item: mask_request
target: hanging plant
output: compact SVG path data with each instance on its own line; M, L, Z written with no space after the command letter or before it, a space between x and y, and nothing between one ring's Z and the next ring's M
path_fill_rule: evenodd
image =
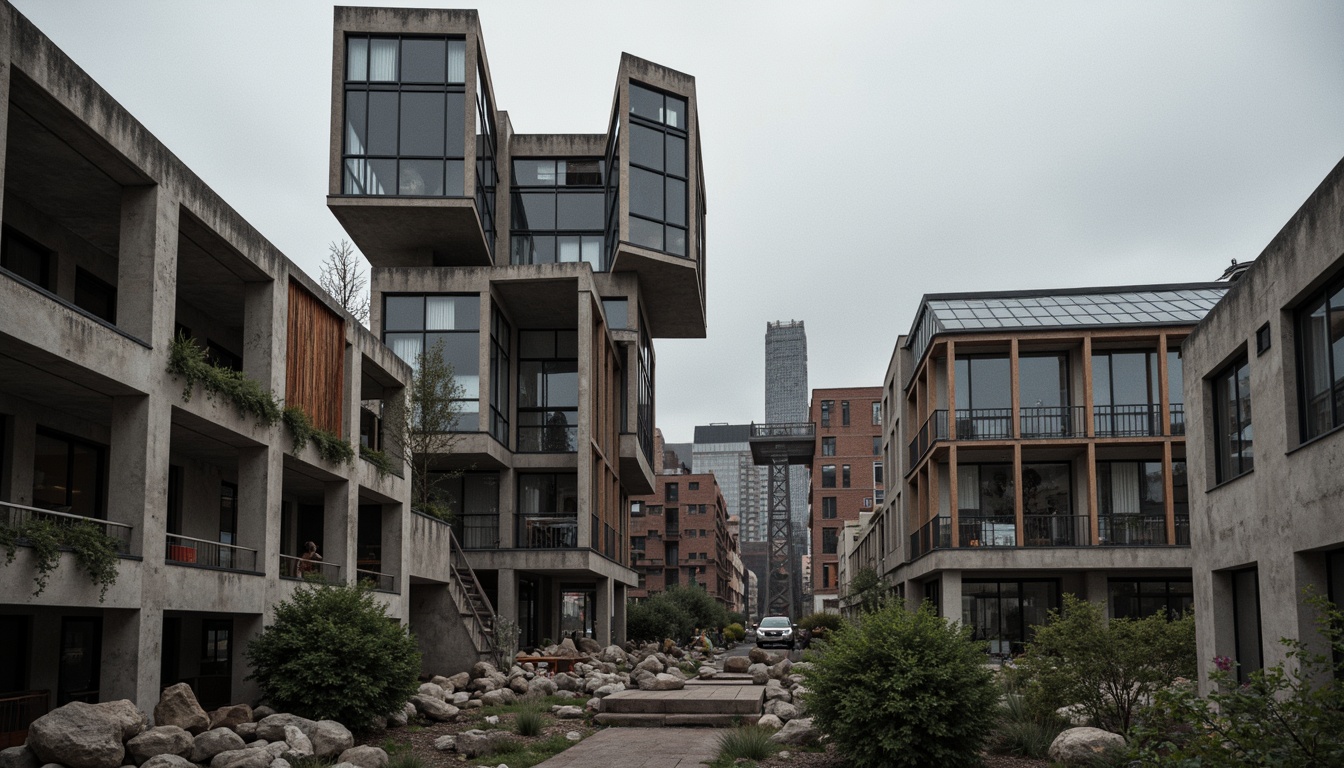
M362 445L360 447L360 455L374 466L380 479L384 478L393 473L393 466L391 458L384 452L372 449Z
M289 406L282 411L281 418L291 433L293 451L297 453L303 449L309 442L313 443L316 450L323 459L331 463L353 463L354 450L349 442L328 431L315 426L306 412L296 406Z
M241 372L215 365L209 361L204 350L185 335L179 335L171 345L168 372L185 380L183 400L189 402L198 383L202 386L208 399L218 396L232 403L242 415L254 417L262 426L272 426L280 420L280 408L273 394Z
M26 545L32 551L36 573L34 597L40 596L47 586L50 574L59 564L60 552L63 547L72 551L77 563L93 583L101 587L99 601L103 602L108 588L115 583L117 576L117 541L93 522L79 522L72 525L61 525L46 519L38 518L28 520L16 526L0 526L0 548L4 549L6 566L13 564L19 544Z

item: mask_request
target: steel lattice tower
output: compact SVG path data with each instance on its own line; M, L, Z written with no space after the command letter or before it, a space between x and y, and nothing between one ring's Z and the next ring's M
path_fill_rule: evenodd
M799 594L793 569L794 547L789 471L790 465L811 465L815 449L815 429L811 423L780 423L776 424L753 424L750 442L754 461L769 467L767 594L765 610L768 615L797 616Z

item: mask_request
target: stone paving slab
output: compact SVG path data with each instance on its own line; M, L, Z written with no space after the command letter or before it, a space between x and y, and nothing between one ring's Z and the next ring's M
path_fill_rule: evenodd
M764 688L755 685L710 685L694 686L672 691L653 691L627 690L612 694L603 699L602 708L603 713L715 714L760 714L764 703Z
M576 745L536 766L542 768L698 768L716 757L719 731L712 729L682 728L614 728L598 732Z

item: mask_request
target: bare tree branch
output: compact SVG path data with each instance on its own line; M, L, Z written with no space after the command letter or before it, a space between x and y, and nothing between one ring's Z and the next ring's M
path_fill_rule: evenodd
M367 279L351 244L343 239L339 244L335 242L330 243L328 255L322 264L319 282L320 286L337 300L354 318L367 327L370 305Z

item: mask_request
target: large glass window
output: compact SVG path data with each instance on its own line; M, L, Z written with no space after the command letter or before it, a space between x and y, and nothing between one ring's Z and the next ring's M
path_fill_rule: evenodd
M1059 585L1053 580L991 581L968 581L962 583L962 622L972 627L973 639L986 642L987 651L991 654L1006 657L1022 652L1025 642L1030 639L1032 628L1046 624L1049 610L1059 608Z
M52 268L55 252L41 245L6 225L0 235L0 267L13 274L47 290L54 290Z
M572 452L577 450L578 400L578 344L576 331L521 331L519 335L518 428L518 450L522 452Z
M961 546L1016 546L1015 495L1015 483L1012 464L964 464L957 467L957 482L959 521L959 540Z
M833 555L837 553L838 549L838 529L831 527L822 528L822 554L828 554Z
M821 486L824 488L836 488L836 467L834 464L822 465L821 475L822 481Z
M33 462L33 483L32 494L33 506L93 518L105 518L104 491L106 480L106 448L65 435L39 429L36 435Z
M655 364L651 341L646 330L640 328L640 339L637 402L637 432L641 449L648 461L652 462L653 441L654 393L654 384Z
M461 546L467 549L494 549L499 547L499 473L482 473L472 472L443 475L435 483L436 495L440 496L454 516L453 525Z
M836 456L836 437L822 437L821 440L822 447L821 456Z
M498 178L497 165L497 151L494 108L485 73L480 63L484 56L478 56L478 66L476 88L476 175L475 194L476 206L488 247L493 251L495 240L495 190Z
M1165 498L1165 486L1161 461L1099 461L1097 465L1098 521L1099 543L1113 545L1166 545Z
M511 327L497 308L492 311L490 376L490 434L507 448L509 444L510 378L510 357Z
M1092 357L1094 422L1095 434L1102 437L1147 436L1161 434L1156 404L1160 402L1159 372L1156 351L1117 351L1095 353Z
M833 519L837 518L837 497L823 497L821 506L823 519Z
M577 528L578 508L577 475L573 474L520 474L518 481L517 522L517 546L521 548L573 548L578 546Z
M1344 278L1337 278L1298 312L1301 420L1302 441L1309 440L1344 423Z
M1023 464L1022 472L1023 515L1028 516L1072 516L1071 466L1066 463L1051 463L1049 464Z
M600 159L519 159L513 161L511 264L566 263L588 262L596 272L604 269L604 161Z
M958 357L955 362L956 434L960 440L989 439L1011 438L1011 389L1010 366L1008 357Z
M1216 375L1213 382L1214 398L1214 426L1216 478L1218 483L1230 480L1253 469L1254 460L1251 394L1248 358L1244 356Z
M1019 392L1021 432L1024 437L1068 436L1072 434L1074 425L1067 409L1070 404L1068 359L1066 354L1055 354L1024 355L1019 358Z
M687 104L685 99L631 82L629 86L630 113L629 136L630 153L629 240L637 245L683 257L687 255L688 192L687 187Z
M480 364L479 359L479 297L475 295L386 295L384 301L383 328L383 342L414 369L418 366L420 356L441 344L444 361L451 367L457 383L462 387L461 408L457 431L474 431L478 430Z
M1163 615L1169 618L1178 618L1193 607L1193 589L1191 580L1110 579L1108 585L1112 618L1142 618L1154 615Z
M460 197L465 195L465 40L448 38L351 36L346 39L345 118L343 157L343 193L349 195L382 195Z
M1247 683L1250 673L1263 668L1260 608L1258 586L1258 571L1255 567L1231 573L1234 616L1234 637L1238 682Z

